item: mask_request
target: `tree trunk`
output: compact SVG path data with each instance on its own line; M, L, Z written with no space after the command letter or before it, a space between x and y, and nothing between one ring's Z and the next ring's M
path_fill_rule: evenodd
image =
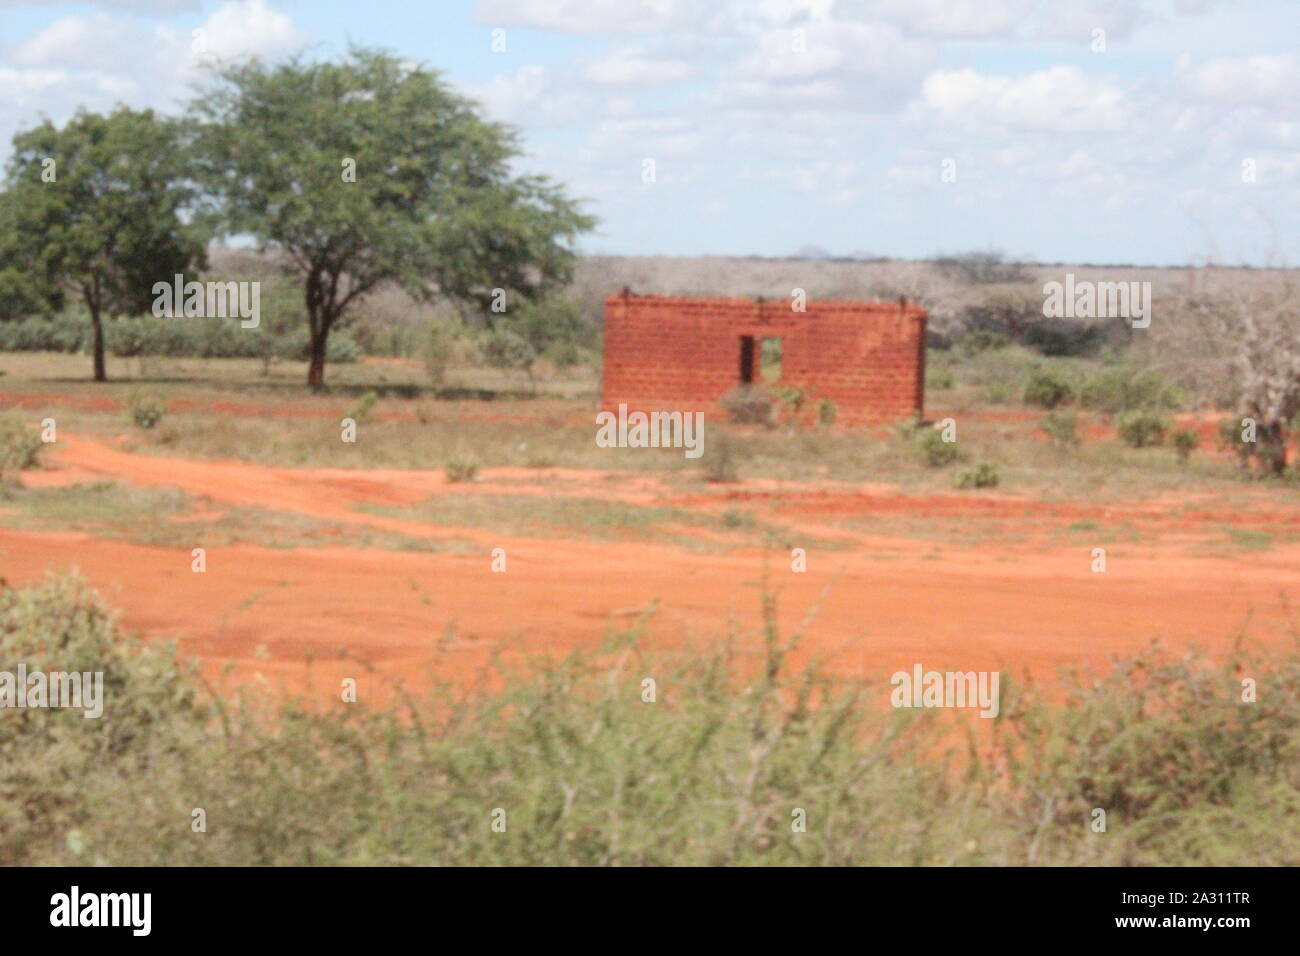
M92 307L93 341L94 382L107 382L105 362L105 347L102 321L99 307Z
M1275 476L1280 476L1285 472L1287 463L1287 449L1286 432L1282 423L1274 423L1261 428L1259 437L1263 452L1262 458L1267 472Z
M307 382L312 389L320 389L324 387L324 375L328 327L322 324L319 330L313 327L310 332L309 345L309 364Z

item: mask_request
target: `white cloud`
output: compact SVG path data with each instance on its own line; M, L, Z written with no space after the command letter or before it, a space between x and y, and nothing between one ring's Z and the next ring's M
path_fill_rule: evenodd
M218 58L230 58L246 55L273 56L287 52L303 45L307 38L286 15L268 7L264 0L237 0L219 7L201 28L207 54Z
M700 19L699 8L684 0L480 0L476 9L476 19L494 26L513 26L579 34L609 33L618 34L646 34L687 27Z
M179 13L199 10L202 5L202 0L83 0L83 5L125 10L141 13ZM67 0L0 0L0 9L27 6L68 6Z
M1236 58L1216 58L1199 65L1193 65L1190 56L1180 57L1174 67L1185 92L1205 102L1232 107L1245 106L1279 106L1300 101L1300 54L1287 53Z
M1009 35L1024 24L1030 3L1025 0L982 0L978 3L958 2L951 0L879 0L868 7L871 14L898 24L908 31L939 37L966 38L983 38Z
M582 116L586 99L576 91L558 88L552 73L541 65L525 65L510 73L496 74L485 84L472 89L471 93L481 102L494 119L515 123L528 122L531 126L545 123L560 124L572 122Z
M1060 65L1018 77L986 75L968 68L934 73L923 82L920 100L912 105L910 118L923 125L997 133L1008 130L1055 132L1114 132L1123 130L1134 120L1134 108L1126 91L1115 78L1086 74L1072 66Z
M689 64L681 60L660 58L644 55L637 49L619 49L589 65L585 74L586 78L595 83L611 85L652 85L679 81L689 76L692 72Z

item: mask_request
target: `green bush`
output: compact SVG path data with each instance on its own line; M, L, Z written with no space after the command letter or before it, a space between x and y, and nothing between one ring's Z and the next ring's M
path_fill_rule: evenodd
M1158 445L1162 443L1169 426L1167 419L1159 413L1148 410L1130 410L1120 414L1116 421L1118 434L1122 441L1131 447L1140 448Z
M546 865L898 865L1287 865L1300 855L1300 654L1283 648L1258 659L1238 650L1216 667L1195 655L1143 652L1102 675L1067 678L1061 693L1001 677L1000 712L976 749L950 718L975 716L884 706L893 690L886 682L858 683L792 663L799 637L778 630L776 598L765 592L759 631L724 631L672 655L644 642L642 625L613 630L603 650L497 668L472 689L437 681L428 696L388 710L338 702L336 692L277 702L262 690L216 698L165 644L130 640L98 597L75 579L53 578L34 588L0 590L0 661L24 661L30 669L103 672L104 717L86 720L80 710L9 709L0 720L0 859L11 865ZM1241 702L1241 674L1255 675L1268 690L1255 704ZM1103 839L1086 826L1093 808L1104 807L1113 822ZM189 828L195 806L207 810L208 833ZM658 680L658 701L642 702L645 675ZM791 831L794 809L807 812L806 832ZM506 811L507 832L490 827L496 807Z
M149 315L124 317L105 322L105 342L108 353L121 357L256 358L270 354L285 361L304 361L308 358L309 334L303 319L285 331L264 308L259 327L245 330L237 318L168 318ZM15 322L0 322L0 351L48 351L66 353L86 353L92 346L91 322L83 310L71 309L50 318L30 318ZM333 331L326 346L329 363L348 363L360 360L361 350L345 330Z
M817 403L818 420L820 424L828 426L834 424L837 418L837 409L834 403L830 399L823 397Z
M1081 442L1078 433L1079 419L1078 414L1072 409L1055 409L1044 416L1039 426L1047 433L1053 442L1059 446L1068 447L1076 446Z
M925 386L929 390L949 390L955 387L955 377L951 369L944 367L927 366Z
M379 400L378 394L373 390L367 390L355 404L348 409L345 415L359 423L368 419L371 415Z
M783 410L787 413L797 418L807 401L807 397L802 390L792 386L778 384L771 386L773 393Z
M1000 475L995 465L985 462L981 462L960 472L955 481L956 487L964 489L969 488L984 488L997 487L1000 482Z
M1097 352L1106 339L1106 329L1101 324L1078 320L1052 318L1030 327L1026 330L1023 339L1024 345L1044 355L1061 357L1090 355Z
M972 332L963 337L959 343L959 348L964 355L969 357L990 351L996 351L1010 346L1010 340L1006 335L996 331L985 329L981 329Z
M1287 432L1294 430L1294 424L1288 429L1276 423L1272 428L1256 423L1253 442L1244 439L1243 417L1233 417L1221 421L1219 427L1219 439L1220 447L1234 452L1240 465L1244 468L1253 462L1266 474L1281 474L1285 469L1285 460L1287 453Z
M1199 447L1200 441L1196 432L1190 429L1181 429L1174 432L1172 436L1172 443L1180 460L1186 462L1194 451Z
M940 431L931 427L918 433L916 439L916 446L920 453L923 461L928 467L937 468L946 466L957 460L959 453L957 442L945 442Z
M1182 397L1178 390L1156 370L1137 370L1128 364L1110 367L1086 376L1080 390L1080 404L1086 408L1113 414L1134 410L1171 411L1181 406Z
M1033 373L1024 391L1024 403L1052 409L1075 397L1075 390L1062 374L1052 370L1040 370Z
M472 458L464 456L455 456L445 464L444 471L447 481L451 483L472 482L477 476L479 469L479 463Z
M1222 450L1231 450L1236 456L1240 464L1244 466L1248 463L1254 452L1254 443L1243 440L1242 417L1229 417L1220 421L1218 427L1219 445Z
M0 473L10 470L24 470L36 467L43 444L38 430L28 424L20 412L10 411L0 414Z
M134 425L142 429L152 429L162 420L166 412L166 403L157 393L150 391L137 389L132 391L129 397L128 404L129 416Z
M1008 404L1013 400L1014 392L1013 388L1009 383L1001 382L995 382L987 385L985 391L985 397L988 402L992 404Z

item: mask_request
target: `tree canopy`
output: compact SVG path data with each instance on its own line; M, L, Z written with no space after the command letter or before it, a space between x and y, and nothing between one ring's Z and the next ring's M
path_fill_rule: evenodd
M443 296L490 319L493 302L534 298L569 280L573 264L572 241L595 222L546 177L514 174L510 162L520 154L515 132L481 117L475 103L453 92L436 72L382 52L354 47L341 62L312 62L297 58L271 65L255 60L217 67L213 81L192 104L201 174L225 233L253 236L262 248L284 249L302 280L310 337L309 385L323 385L327 336L360 298L383 283L395 282L420 299Z
M22 306L59 305L66 295L81 297L94 325L94 373L96 381L105 381L103 319L149 310L153 284L204 264L205 237L203 229L186 211L194 196L177 123L122 106L106 116L82 111L60 129L48 121L13 137L14 152L7 165L5 190L0 201L0 233L6 267L0 275L0 291L12 289Z

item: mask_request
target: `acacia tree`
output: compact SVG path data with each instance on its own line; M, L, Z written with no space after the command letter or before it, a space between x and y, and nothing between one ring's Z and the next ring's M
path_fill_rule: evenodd
M1163 324L1168 330L1158 344L1167 361L1209 400L1234 401L1242 417L1255 421L1254 451L1245 457L1254 457L1267 473L1280 474L1286 469L1288 440L1300 413L1300 312L1294 280L1290 273L1248 273L1208 270L1193 279L1194 284L1181 302L1177 319Z
M58 306L65 295L79 296L88 309L93 327L94 379L106 381L104 319L147 310L154 299L153 284L205 264L204 228L186 214L193 195L178 125L146 111L121 107L106 116L81 111L60 130L49 121L15 136L0 204L1 243L8 264L0 284L20 286L29 305Z
M545 177L513 175L509 163L519 154L516 133L480 117L475 103L454 93L435 72L379 51L354 46L341 62L308 62L298 57L273 66L256 59L217 67L214 81L191 106L205 178L226 232L254 236L262 248L283 248L302 280L309 333L308 385L323 386L327 339L362 296L384 283L397 283L421 301L440 296L490 317L492 305L515 296L534 299L572 276L572 239L595 223Z

